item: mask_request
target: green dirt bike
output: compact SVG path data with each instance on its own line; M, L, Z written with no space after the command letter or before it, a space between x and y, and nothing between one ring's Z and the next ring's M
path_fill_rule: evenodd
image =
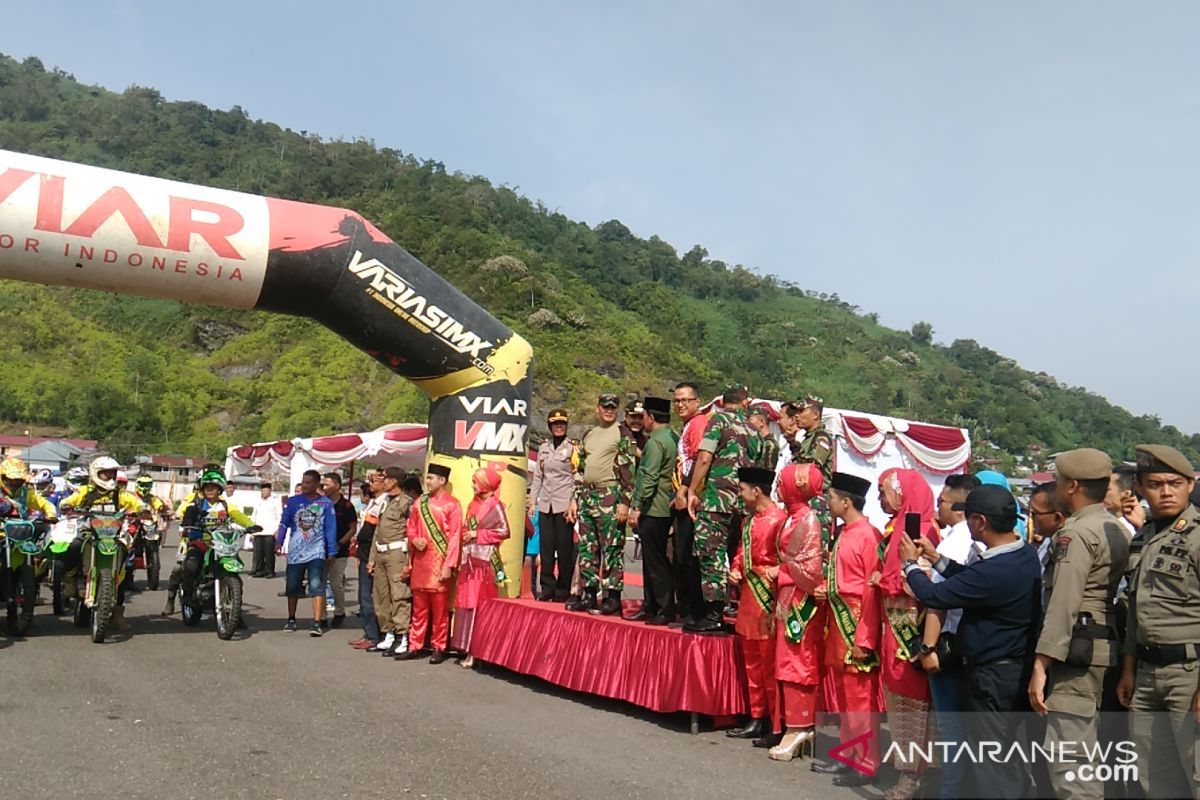
M63 517L52 527L44 554L42 580L49 583L52 597L53 610L54 616L64 616L67 612L69 599L64 596L63 587L66 569L64 561L68 548L74 539L78 520Z
M185 575L180 586L181 613L184 624L190 627L198 625L206 608L215 611L218 637L223 640L231 639L235 635L242 618L243 584L241 574L245 568L240 557L240 545L245 533L262 529L253 527L245 531L232 525L210 529L211 541L204 541L201 529L188 529L183 532L191 541L188 547L202 549L203 563L198 577L194 582Z
M127 532L122 511L115 514L85 513L78 524L83 533L83 569L86 579L83 595L76 604L72 622L78 627L86 627L90 624L92 642L102 643L108 634L113 610L117 603L118 588L124 577L126 557L131 541Z
M26 519L24 509L7 498L0 498L0 516L3 520L3 528L0 536L3 540L3 550L0 554L3 558L3 573L2 580L7 609L6 627L9 634L22 637L27 634L32 624L37 593L37 566L36 561L45 549L49 526L42 518Z

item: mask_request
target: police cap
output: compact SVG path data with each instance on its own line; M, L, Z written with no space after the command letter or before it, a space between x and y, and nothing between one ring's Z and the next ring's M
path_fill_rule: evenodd
M1194 478L1195 473L1191 464L1186 457L1175 448L1164 445L1138 445L1135 449L1137 469L1139 476L1144 474L1165 472L1179 474L1190 479Z
M1055 463L1058 475L1070 480L1096 480L1110 478L1112 471L1112 462L1110 457L1102 451L1092 448L1083 448L1064 452L1057 456Z

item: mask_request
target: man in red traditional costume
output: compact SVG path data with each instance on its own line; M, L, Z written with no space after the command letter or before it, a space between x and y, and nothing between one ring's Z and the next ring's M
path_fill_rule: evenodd
M774 622L776 581L779 573L777 543L779 532L788 515L771 500L771 487L775 477L774 470L760 467L740 467L737 472L740 495L750 516L742 523L742 543L730 566L729 581L741 585L741 596L734 628L742 641L742 650L749 688L750 720L746 726L726 733L729 738L754 739L755 746L768 747L776 745L781 737L773 730L777 701L775 673L775 645Z
M787 731L778 745L770 749L769 758L789 762L806 746L815 742L815 722L825 639L826 613L826 586L821 523L807 501L823 492L823 474L819 465L810 463L788 465L780 471L777 492L786 509L787 519L780 531L777 546L780 562L776 608L775 676L778 682L780 696L779 705Z
M476 470L473 476L474 497L467 508L466 529L462 535L462 561L456 585L454 627L452 642L455 649L468 654L460 665L468 669L474 666L474 659L470 652L476 610L486 599L498 596L497 584L507 582L498 546L510 536L505 507L498 497L504 466L492 462L485 468Z
M835 775L834 784L845 788L875 784L874 773L879 764L878 717L880 711L879 694L880 603L875 578L882 567L878 549L882 536L862 514L871 484L868 480L844 473L833 473L830 490L830 511L843 523L832 547L826 580L826 590L829 619L825 650L825 665L833 682L841 722L840 739L844 743L867 735L866 741L841 751L842 757L854 762L859 771L852 772L843 763L813 762L812 771Z
M409 577L413 598L408 652L396 656L397 660L410 660L430 653L424 646L426 634L431 629L430 643L433 650L429 663L438 665L446 660L449 634L449 597L453 574L461 556L461 535L463 524L462 505L446 490L451 468L438 464L429 464L425 480L426 492L413 505L407 524L407 538L410 549Z
M879 582L884 614L881 666L891 737L906 754L912 746L924 748L928 740L931 697L928 676L917 668L924 624L924 610L913 596L903 575L898 538L906 536L905 523L907 514L916 514L920 520L919 531L936 546L940 540L932 490L921 474L911 469L888 469L879 478L879 502L884 512L893 515L883 534L886 540L883 568ZM885 794L886 800L909 800L920 785L919 775L925 764L918 758L894 764L901 773L897 784Z

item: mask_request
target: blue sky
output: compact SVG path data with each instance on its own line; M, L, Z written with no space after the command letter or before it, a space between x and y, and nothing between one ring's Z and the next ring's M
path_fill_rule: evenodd
M659 234L682 252L700 243L715 257L839 295L905 330L916 320L930 320L940 342L969 337L1072 385L1086 386L1136 413L1153 413L1189 432L1200 430L1200 373L1189 364L1197 314L1194 272L1200 241L1200 6L1184 3L1032 2L526 3L148 3L23 3L4 10L0 52L31 56L118 91L133 83L155 86L171 99L194 99L327 136L362 137L502 183L590 224L618 217L640 235Z

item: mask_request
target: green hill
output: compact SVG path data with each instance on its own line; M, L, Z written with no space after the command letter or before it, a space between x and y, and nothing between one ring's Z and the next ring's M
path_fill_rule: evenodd
M331 141L252 118L240 107L219 111L195 102L168 102L154 89L134 86L121 93L79 83L69 74L0 56L0 147L178 180L355 209L531 341L535 349L535 416L558 404L583 414L599 391L663 392L676 381L691 378L712 394L728 379L741 380L766 397L816 392L833 405L971 427L979 455L995 455L1005 467L1035 444L1049 452L1087 443L1125 459L1142 440L1174 444L1200 462L1200 435L1185 435L1149 416L1136 417L1093 394L1030 371L970 339L938 347L920 324L909 333L886 328L858 307L710 257L699 245L682 254L657 236L642 240L616 219L591 228L479 176L463 175L369 141ZM0 317L7 323L0 347L6 378L0 397L0 422L60 427L115 444L118 452L158 450L210 455L236 442L368 428L387 422L425 419L428 405L419 393L319 326L305 320L6 282L0 295Z

